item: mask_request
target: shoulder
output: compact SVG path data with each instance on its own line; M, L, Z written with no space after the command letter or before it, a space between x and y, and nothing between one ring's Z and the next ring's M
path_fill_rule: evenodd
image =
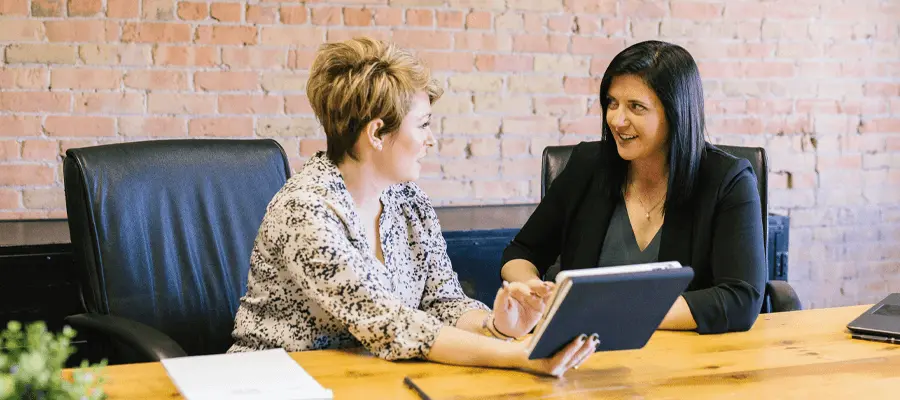
M403 214L408 220L408 222L419 221L426 225L437 224L437 216L430 198L424 190L413 181L394 185L388 188L385 193L384 200Z
M698 175L699 183L698 187L703 188L707 191L714 191L720 193L727 191L737 183L744 181L755 185L757 178L749 161L743 158L739 158L714 145L707 143L704 156L701 162L699 173Z

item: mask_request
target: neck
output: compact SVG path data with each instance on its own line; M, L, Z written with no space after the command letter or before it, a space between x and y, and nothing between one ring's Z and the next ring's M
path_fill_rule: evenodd
M668 174L669 170L665 154L659 154L659 155L631 161L628 168L628 181L633 185L639 188L652 190L664 186L668 183Z
M365 163L359 162L348 157L337 167L352 198L357 209L362 210L376 210L380 205L380 197L382 193L389 185L380 178L375 169Z

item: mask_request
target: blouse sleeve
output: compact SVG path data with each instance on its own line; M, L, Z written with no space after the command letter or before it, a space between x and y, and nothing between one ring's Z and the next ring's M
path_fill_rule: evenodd
M488 307L481 302L466 296L461 287L457 275L453 269L447 251L447 246L435 211L426 197L416 205L418 213L422 215L423 229L420 236L426 241L424 245L427 261L426 260L427 275L424 292L421 303L421 308L431 315L436 317L448 325L455 325L461 316L467 312L474 310L491 311Z
M344 325L354 337L373 354L387 360L422 358L427 356L442 325L441 320L433 315L403 305L377 277L372 276L370 262L351 244L347 229L334 210L321 200L301 200L293 199L272 216L276 222L269 232L272 242L281 244L283 250L281 255L290 275L310 298Z

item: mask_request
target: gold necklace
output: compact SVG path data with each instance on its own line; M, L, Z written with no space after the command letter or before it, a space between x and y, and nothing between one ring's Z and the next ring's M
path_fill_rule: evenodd
M651 219L651 212L652 212L658 207L662 204L665 199L665 193L660 200L649 210L647 210L646 206L645 206L643 201L640 196L636 195L637 198L640 204L640 205L645 212L645 216L648 221L652 220Z

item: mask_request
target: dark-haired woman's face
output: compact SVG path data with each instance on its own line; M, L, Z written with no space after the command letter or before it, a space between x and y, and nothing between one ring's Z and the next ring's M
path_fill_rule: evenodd
M619 155L626 161L631 161L661 156L665 157L667 149L668 127L663 106L655 92L645 84L641 78L635 75L621 75L612 79L607 95L609 103L606 112L606 121L616 142Z

